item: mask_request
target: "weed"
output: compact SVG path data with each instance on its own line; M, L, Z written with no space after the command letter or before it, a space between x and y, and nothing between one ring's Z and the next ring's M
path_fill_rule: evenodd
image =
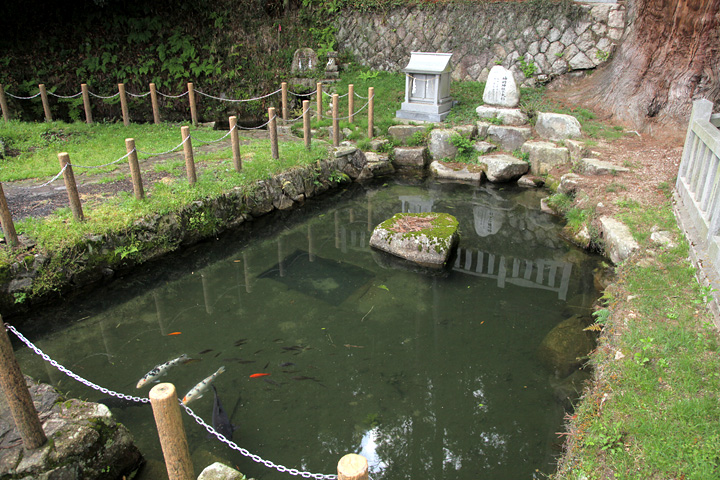
M598 50L597 51L595 55L597 60L601 62L603 62L607 61L610 57L610 51Z
M530 156L529 152L523 152L519 149L515 149L512 153L515 157L529 164L530 162Z
M532 60L526 62L525 58L521 58L519 64L520 62L520 68L526 78L530 78L534 75L537 70L537 67Z

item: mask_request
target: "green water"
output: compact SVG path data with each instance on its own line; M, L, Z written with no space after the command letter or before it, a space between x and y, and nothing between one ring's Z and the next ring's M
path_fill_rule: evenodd
M577 312L588 314L595 297L591 272L598 261L560 239L558 220L538 210L542 191L447 184L405 185L392 183L363 188L355 186L331 198L309 203L301 210L277 214L158 262L78 300L69 301L40 318L24 319L22 329L49 355L78 374L109 389L146 397L150 386L137 391L135 384L152 367L185 353L198 361L173 369L161 380L175 383L179 396L223 365L227 369L214 383L237 429L233 438L240 446L274 463L315 473L334 473L339 458L353 451L369 457L373 479L531 479L552 471L560 442L557 436L564 412L554 387L558 380L538 363L537 347L552 327ZM372 228L398 211L432 211L450 212L460 220L460 246L451 270L435 276L416 271L368 248ZM197 472L214 461L223 461L256 478L290 478L254 462L216 441L185 415L190 450ZM130 430L149 462L142 478L163 478L162 458L150 407L139 406L112 411ZM105 396L71 380L24 348L17 351L24 372L73 396L95 400ZM211 391L189 406L210 424L213 400Z

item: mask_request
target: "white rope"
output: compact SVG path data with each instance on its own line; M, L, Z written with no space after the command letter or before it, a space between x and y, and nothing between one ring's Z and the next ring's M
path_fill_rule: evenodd
M184 145L184 143L191 137L189 136L188 136L179 144L175 147L170 150L164 152L154 153L149 152L145 152L138 150L138 153L143 155L147 155L149 157L164 155L173 152L177 150Z
M195 92L199 94L215 100L231 102L244 102L255 101L263 99L281 92L281 88L273 92L263 96L247 99L231 99L213 96L202 92L196 89Z
M41 185L30 187L28 188L41 188L46 186L52 183L60 177L64 172L69 164L65 164L59 173L55 175L52 179L45 183Z
M220 138L216 140L210 140L208 141L199 139L194 136L192 136L193 140L195 140L201 143L208 144L217 143L223 140L227 137L232 133L232 131L236 129L237 125L236 124L233 128L228 131L225 135Z
M287 121L290 123L294 123L298 121L304 117L305 113L309 112L310 110L310 106L308 106L308 108L301 113L301 115L294 119L290 120Z
M58 98L65 99L70 99L75 98L81 95L82 95L82 91L78 93L70 96L65 96L56 94L52 92L48 92L48 94L54 96Z
M129 92L127 92L130 96L138 98L146 97L146 96L150 95L151 92L149 91L143 94L136 94Z
M120 92L115 93L114 95L108 96L102 96L89 91L88 93L93 96L97 98L104 99L111 99L115 97L120 95Z
M338 475L315 474L301 471L276 464L268 460L265 460L258 456L239 446L216 431L213 427L209 425L178 398L178 403L183 407L187 414L191 417L209 433L213 435L219 440L234 450L251 459L257 463L260 463L281 473L287 473L294 476L301 476L304 478L313 478L317 480L335 480ZM20 333L11 325L5 324L6 328L14 334L29 348L46 361L59 370L75 380L87 386L104 394L130 401L141 403L150 403L149 398L137 397L109 390L81 377L52 359Z
M109 166L119 162L123 160L129 156L132 153L136 151L136 149L133 149L122 157L114 161L102 165L92 166L88 166L78 165L73 163L71 166L81 168L86 168L90 169L95 168L101 168Z
M369 101L362 106L353 113L353 117L359 113L369 105ZM332 115L322 114L322 117L330 119L334 118ZM345 117L339 117L336 119L341 120L347 120L351 117L349 115Z
M355 92L354 95L359 98L367 100L370 98L362 96Z
M189 91L185 91L184 93L177 95L171 95L165 94L159 91L157 93L164 97L169 98L180 98L186 95L188 95Z
M349 95L349 91L348 93L341 95L338 94L338 98L342 98L347 96ZM330 97L331 97L335 94L333 94L323 91L324 94Z
M238 126L239 129L248 130L254 130L263 128L268 125L271 121L272 119L269 120L260 126L254 127L246 127ZM277 118L277 115L276 115L272 118Z
M40 92L32 96L28 97L17 96L7 92L5 92L7 96L9 96L16 99L22 100L26 100L33 99L39 96L40 96Z

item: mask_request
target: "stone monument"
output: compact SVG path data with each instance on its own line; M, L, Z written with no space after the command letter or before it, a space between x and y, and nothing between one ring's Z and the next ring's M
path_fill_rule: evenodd
M519 102L519 90L513 76L511 71L497 64L491 69L488 77L483 95L483 100L485 104L494 105L504 107L513 108L517 106Z
M291 67L291 73L296 74L301 74L311 72L317 68L319 62L316 52L310 48L301 48L295 51Z

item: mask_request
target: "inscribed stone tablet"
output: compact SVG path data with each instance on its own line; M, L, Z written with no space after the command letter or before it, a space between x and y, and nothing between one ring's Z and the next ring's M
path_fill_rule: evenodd
M488 77L483 95L483 101L487 104L508 107L514 107L518 105L519 101L519 91L511 71L499 65L495 65L491 70Z

